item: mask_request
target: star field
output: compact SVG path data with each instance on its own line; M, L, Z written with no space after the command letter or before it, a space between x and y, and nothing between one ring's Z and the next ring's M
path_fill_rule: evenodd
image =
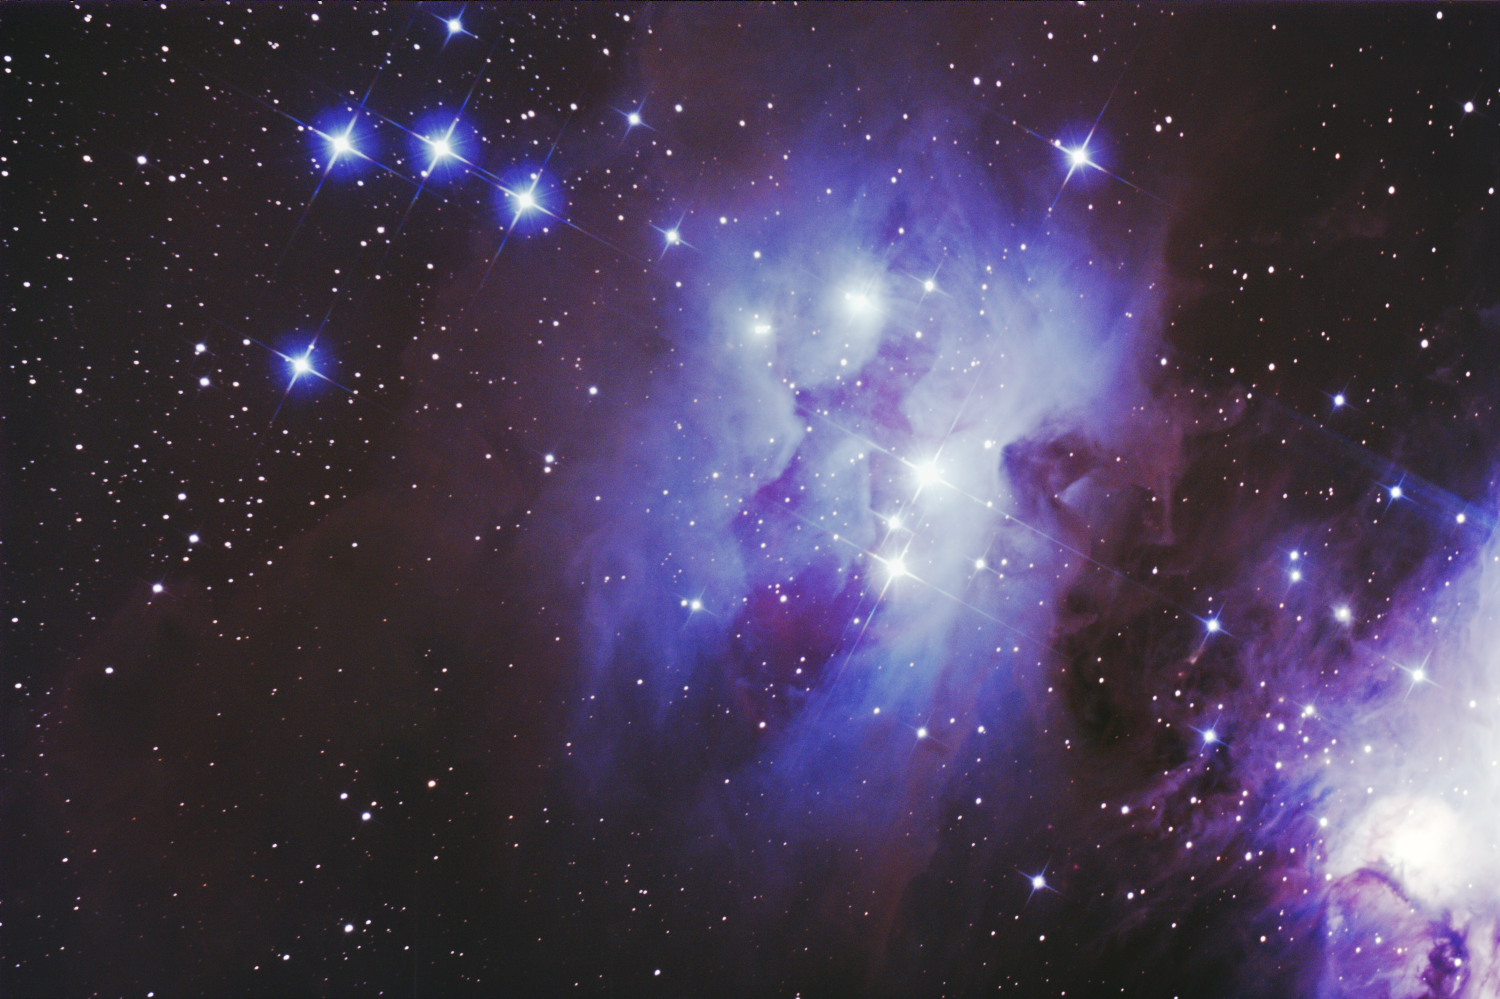
M1500 428L1500 12L1492 5L531 5L428 3L20 4L0 11L0 191L6 210L4 891L0 891L0 991L8 995L1312 996L1328 999L1500 996L1500 541L1495 537Z

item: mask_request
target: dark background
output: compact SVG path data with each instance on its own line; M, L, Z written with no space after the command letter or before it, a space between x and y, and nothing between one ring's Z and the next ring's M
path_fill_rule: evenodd
M1497 11L1492 5L1040 5L927 8L253 4L15 4L0 10L4 272L4 823L0 988L6 995L1383 995L1488 995L1448 962L1456 929L1411 928L1339 870L1314 818L1340 791L1316 766L1272 767L1277 688L1344 712L1315 738L1350 741L1403 690L1351 671L1406 647L1443 587L1476 565L1491 531L1497 432ZM857 644L847 620L870 612L878 565L813 545L814 489L858 509L862 493L812 473L841 466L811 444L776 460L749 453L750 426L776 408L717 341L748 285L823 287L823 263L852 254L900 274L936 272L953 302L1014 289L1042 331L1080 299L1133 319L1097 353L1077 347L1002 371L1022 398L1054 399L1053 367L1106 370L1075 416L1003 417L998 471L1039 573L965 596L984 612L923 645L941 678L907 697L904 729L856 723L848 664L918 665L896 623ZM929 337L884 340L861 380L786 390L801 418L832 417L897 455L922 436L921 385L951 357L1006 336L922 299L908 315ZM423 179L409 131L462 114L467 165ZM364 107L371 161L332 163L316 134ZM1326 566L1306 604L1289 607L1275 560L1299 544ZM738 463L763 474L722 519L700 473ZM1361 918L1407 946L1363 959L1334 931ZM507 196L538 170L545 213L516 219ZM1205 749L1188 729L1220 716L1242 729ZM1306 624L1341 600L1358 605L1354 629ZM926 739L928 720L952 714L985 730ZM1090 137L1092 164L1073 172L1055 147ZM317 375L294 379L287 360L314 345ZM1217 594L1232 640L1203 639ZM727 590L710 616L688 614L684 601ZM767 527L796 498L803 526ZM1471 966L1497 946L1474 930ZM900 475L873 470L877 500Z

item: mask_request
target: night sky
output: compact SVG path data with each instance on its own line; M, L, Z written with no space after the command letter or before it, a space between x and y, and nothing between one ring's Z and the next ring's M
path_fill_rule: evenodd
M943 996L1399 999L1500 996L1500 6L1072 5L55 4L0 9L5 623L0 993L9 996Z

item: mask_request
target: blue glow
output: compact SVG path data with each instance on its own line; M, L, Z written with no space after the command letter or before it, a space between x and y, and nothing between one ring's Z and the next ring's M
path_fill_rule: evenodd
M466 123L450 114L435 114L423 119L412 131L411 149L415 164L424 178L429 177L435 180L447 179L462 173L471 165L478 149L478 137Z
M311 358L313 348L309 347L305 352L286 358L291 369L293 382L304 376L317 374Z
M375 147L375 135L372 125L355 111L345 108L326 113L311 130L313 138L313 157L327 172L336 170L341 174L362 171L373 164L371 157Z
M547 227L560 219L564 206L563 191L552 176L533 168L519 168L505 174L497 188L496 210L505 227L519 232L528 232Z

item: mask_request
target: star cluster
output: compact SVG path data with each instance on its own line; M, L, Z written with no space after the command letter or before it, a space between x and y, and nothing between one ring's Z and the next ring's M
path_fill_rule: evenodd
M1500 542L1494 535L1500 360L1496 8L1476 5L1216 8L1095 4L860 7L373 4L27 5L1 15L8 129L0 172L11 214L7 345L7 883L0 988L8 994L1053 995L1486 997L1500 995Z

